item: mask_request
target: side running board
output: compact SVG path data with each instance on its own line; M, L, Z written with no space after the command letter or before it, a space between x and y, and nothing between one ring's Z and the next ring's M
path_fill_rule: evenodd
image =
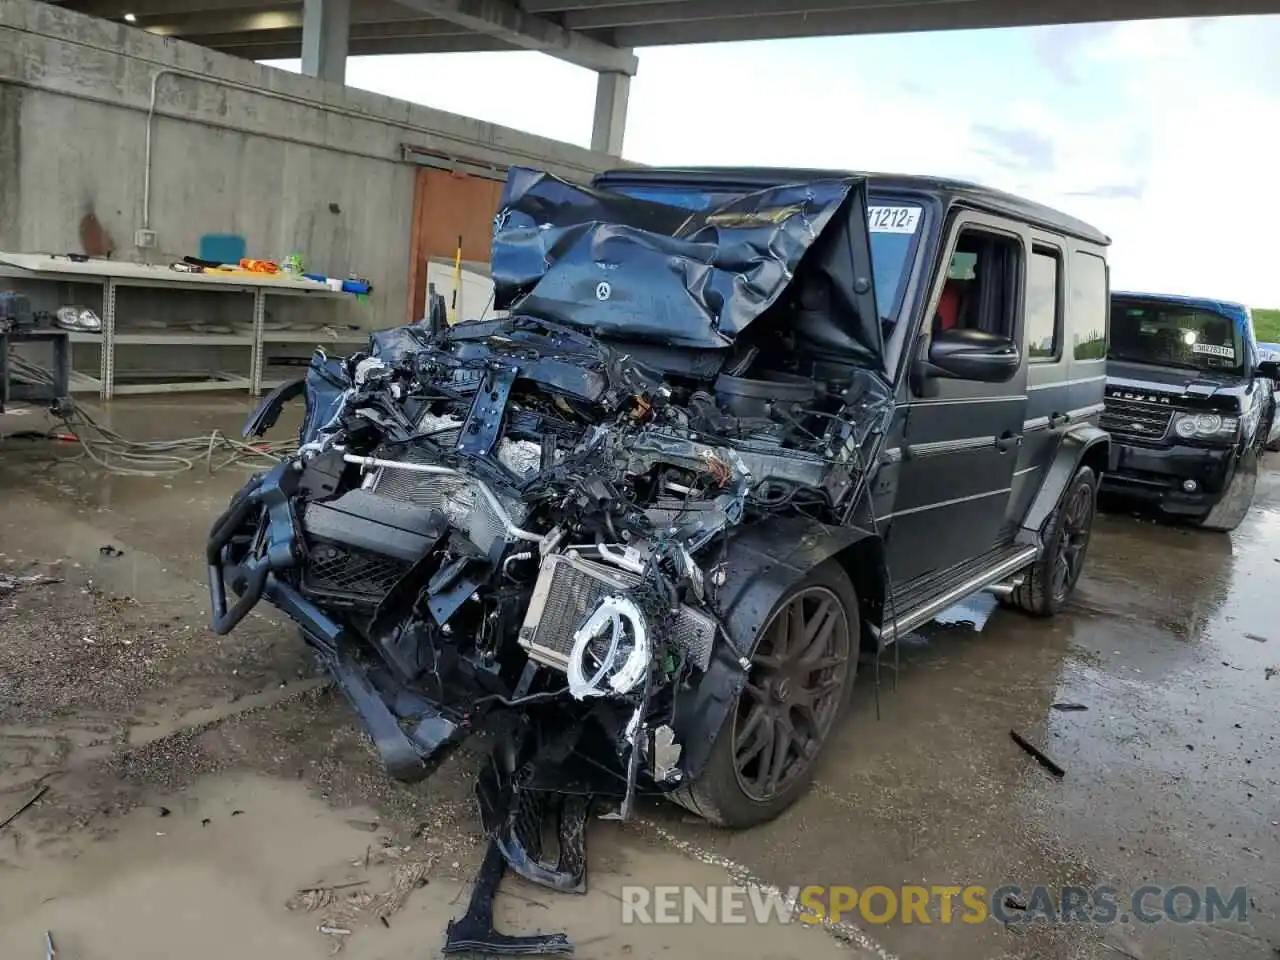
M928 596L878 631L880 644L885 645L927 622L943 611L972 594L999 583L1033 562L1038 555L1038 547L1028 545L1005 549L993 558L994 563L982 567L980 571L972 574Z

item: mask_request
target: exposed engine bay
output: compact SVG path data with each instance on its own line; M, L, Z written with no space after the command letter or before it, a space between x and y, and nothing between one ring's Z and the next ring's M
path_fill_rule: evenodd
M493 263L500 321L469 321L438 331L423 323L374 333L368 350L340 360L317 350L305 378L268 396L245 432L262 435L291 396L306 395L299 453L249 483L214 527L208 549L215 630L226 633L263 597L293 618L352 703L395 778L419 780L459 741L483 724L498 730L496 751L477 784L482 816L506 865L532 880L565 890L584 889L582 833L590 801L608 801L610 816L629 818L638 793L672 793L693 777L748 672L755 633L765 613L736 603L764 557L741 537L802 539L806 530L863 523L868 483L892 406L891 389L877 367L878 333L873 301L840 301L838 267L856 278L860 259L842 224L861 197L854 179L775 188L702 213L609 195L515 168L495 224ZM541 829L548 819L559 829L558 861L545 860Z

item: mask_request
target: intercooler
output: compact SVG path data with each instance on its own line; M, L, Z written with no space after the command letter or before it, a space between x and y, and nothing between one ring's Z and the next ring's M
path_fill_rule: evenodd
M378 495L428 510L439 510L455 528L464 531L472 542L487 554L496 543L507 540L507 525L474 480L463 475L429 474L410 470L382 467L371 478L370 489ZM396 456L387 458L409 463L432 464L437 460L427 451L411 448ZM525 518L528 507L519 501L508 498L500 498L512 521L519 525Z
M454 528L465 532L475 545L487 553L508 539L508 524L480 489L476 481L464 475L435 474L412 470L381 467L367 480L366 487L378 495L428 510L440 510ZM541 452L536 444L510 442L504 439L499 444L497 453L500 460L520 475L536 468ZM461 432L461 420L425 414L415 426L442 447L454 447ZM435 465L439 460L430 447L407 446L383 456L385 460L421 465ZM497 495L497 499L514 524L520 525L528 516L528 506L519 500Z
M565 671L573 644L573 635L606 597L622 593L637 585L641 578L636 574L569 554L556 554L547 557L542 564L518 639L532 659ZM709 664L717 629L716 621L707 614L682 604L673 620L670 642L687 656L691 663L705 670Z

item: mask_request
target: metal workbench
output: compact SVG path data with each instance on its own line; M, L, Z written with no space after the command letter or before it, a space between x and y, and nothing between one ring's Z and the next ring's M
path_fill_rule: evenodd
M268 275L184 273L165 266L99 259L79 261L62 256L0 252L0 277L95 284L102 288L101 333L72 332L70 342L101 344L100 377L96 379L80 374L72 375L72 391L96 390L102 399L127 394L238 389L247 389L253 396L262 393L265 343L282 343L365 342L367 333L354 333L334 339L317 332L264 331L265 304L267 296L287 296L329 299L351 296L310 280ZM252 335L157 331L118 334L116 300L121 286L252 294ZM244 346L251 348L248 376L218 373L214 378L191 382L166 382L120 385L115 384L115 347L129 345Z

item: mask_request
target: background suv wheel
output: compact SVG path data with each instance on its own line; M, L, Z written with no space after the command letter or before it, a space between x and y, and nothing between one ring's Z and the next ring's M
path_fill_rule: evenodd
M1230 481L1217 503L1198 523L1204 529L1219 532L1229 532L1235 530L1248 514L1254 500L1258 479L1258 453L1250 448L1242 454Z

